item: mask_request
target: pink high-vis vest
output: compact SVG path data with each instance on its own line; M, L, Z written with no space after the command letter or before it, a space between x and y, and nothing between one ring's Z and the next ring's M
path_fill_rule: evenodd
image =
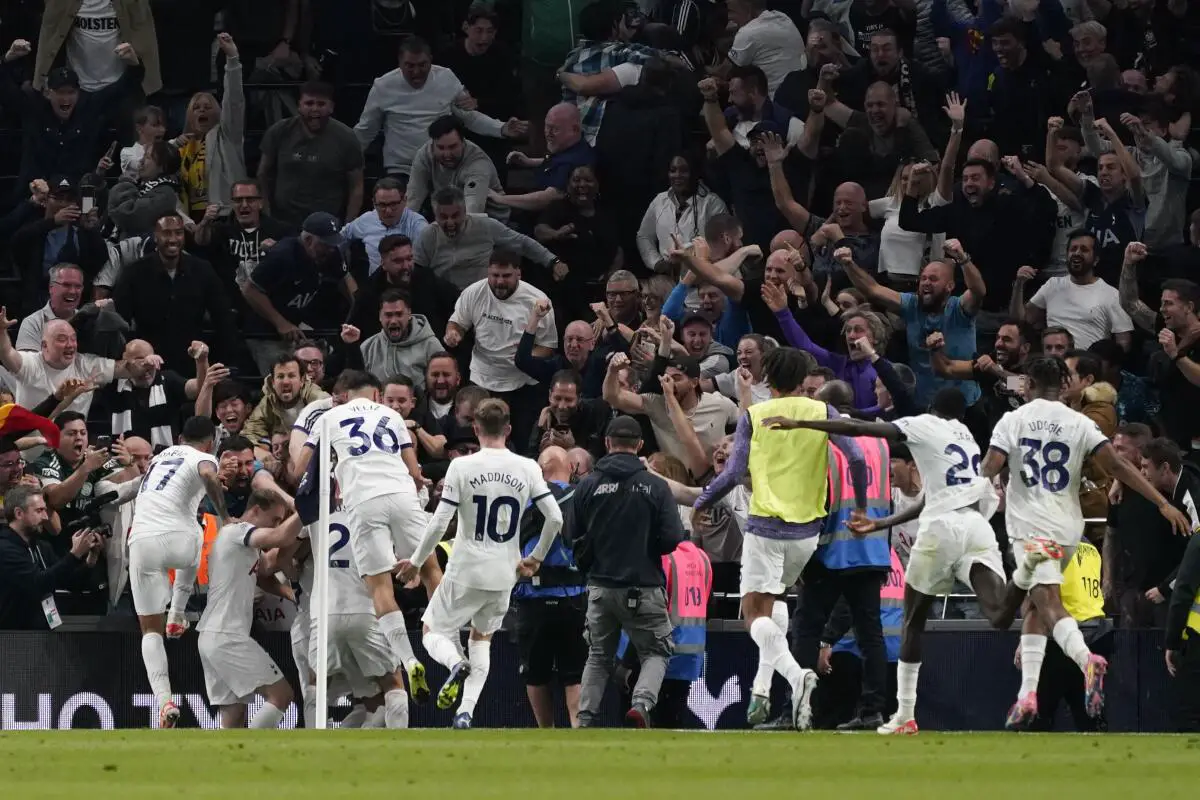
M889 530L884 529L862 536L855 535L847 528L855 503L848 459L832 442L829 446L829 510L817 555L828 569L842 569L872 567L884 569L890 565L889 552ZM855 441L864 456L867 474L866 515L872 519L882 519L891 513L890 454L886 439L858 436Z

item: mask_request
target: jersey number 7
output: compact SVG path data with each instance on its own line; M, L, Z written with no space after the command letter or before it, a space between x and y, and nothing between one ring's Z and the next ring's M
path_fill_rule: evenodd
M167 468L161 478L154 487L154 491L162 491L184 462L184 458L173 458L154 463L147 473L139 490L139 494L145 491L152 482L152 477L156 470L163 472L159 467L163 467Z

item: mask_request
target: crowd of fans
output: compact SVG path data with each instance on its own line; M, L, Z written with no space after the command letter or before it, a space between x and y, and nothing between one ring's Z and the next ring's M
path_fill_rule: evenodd
M1067 398L1176 499L1196 484L1200 389L1200 217L1193 113L1200 91L1200 4L1179 0L804 0L599 0L590 4L370 2L332 14L315 0L231 0L182 4L149 0L75 0L4 17L0 103L18 161L0 220L0 240L14 278L1 285L0 383L17 404L53 418L64 433L56 449L36 435L0 443L0 497L20 483L42 485L56 531L85 513L98 487L136 479L155 448L173 443L186 416L211 414L219 426L222 479L234 498L267 481L288 492L287 438L301 408L326 394L341 368L364 368L385 383L384 401L408 420L426 477L436 482L451 459L476 450L471 414L484 397L504 398L512 410L511 448L532 457L551 444L569 450L576 478L603 454L603 429L617 411L641 420L650 467L681 489L702 486L722 471L740 410L766 398L762 356L778 345L800 348L813 358L805 390L864 417L890 419L923 411L939 387L957 385L970 403L968 422L984 447L998 417L1023 402L1022 365L1037 352L1064 356L1072 372ZM1104 593L1125 626L1160 625L1183 546L1156 516L1097 470L1086 481L1085 512L1104 557ZM734 591L747 501L743 491L684 524L714 562L719 591ZM99 614L128 605L119 578L99 564L61 610ZM895 494L915 496L922 478L895 452ZM109 543L49 536L55 552L119 547L120 531ZM905 559L912 531L899 530L892 543ZM381 51L395 68L374 70Z

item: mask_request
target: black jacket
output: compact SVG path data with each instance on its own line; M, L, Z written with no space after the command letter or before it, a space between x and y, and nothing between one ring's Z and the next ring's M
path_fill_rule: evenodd
M650 474L635 455L613 454L604 457L595 465L595 470L578 484L573 500L571 529L567 534L567 542L574 550L577 566L586 576L590 585L614 588L625 587L664 587L665 580L661 565L662 556L671 553L686 538L675 502L664 480Z
M408 287L394 285L389 281L387 273L381 268L364 280L359 281L359 289L351 316L352 324L361 330L361 342L380 331L379 314L380 297L389 289L395 288L405 292L411 297L412 313L424 315L437 338L444 338L446 324L452 315L460 292L456 287L427 268L414 265Z
M597 398L590 399L581 398L567 426L573 436L575 445L589 451L595 459L604 456L604 433L613 416L610 407L604 400ZM541 450L541 440L548 429L535 425L526 448L528 456L535 459ZM552 422L550 428L559 427Z
M1200 586L1200 535L1194 535L1190 538L1177 574L1175 585L1170 597L1165 626L1165 647L1169 650L1178 650L1182 648L1183 636L1189 614Z
M37 539L29 546L11 527L0 527L0 630L26 630L41 631L50 630L41 606L43 599L54 594L56 589L72 588L83 574L84 562L69 553L59 560L47 542Z

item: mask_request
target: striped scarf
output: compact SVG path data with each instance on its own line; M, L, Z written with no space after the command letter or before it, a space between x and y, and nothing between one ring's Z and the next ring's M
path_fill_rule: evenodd
M147 430L152 448L159 445L168 446L174 444L172 421L178 410L169 406L161 373L152 385L146 388L134 386L128 379L119 379L112 401L112 435L116 437L129 433L143 436ZM148 402L144 408L137 400L137 393L148 393Z

